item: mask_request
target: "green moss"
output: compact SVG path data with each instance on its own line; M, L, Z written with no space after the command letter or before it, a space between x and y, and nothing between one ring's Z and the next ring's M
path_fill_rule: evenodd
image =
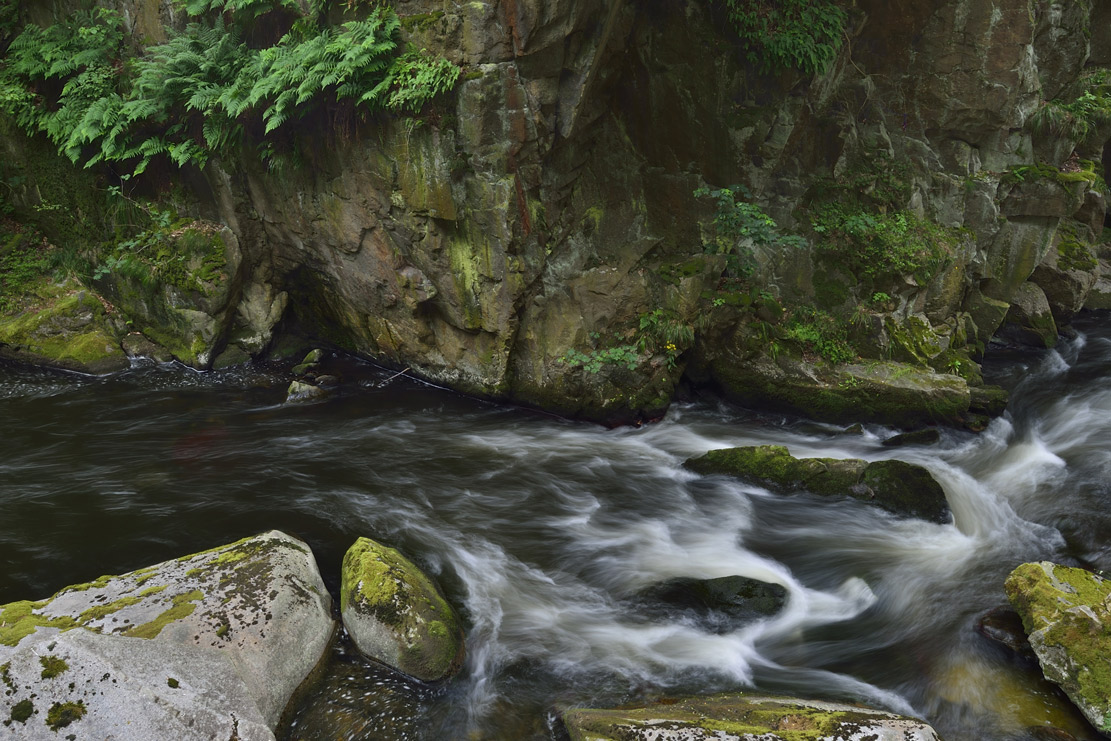
M57 731L84 717L88 713L85 705L81 700L76 702L54 703L48 711L46 719L46 725L52 730Z
M343 562L341 593L341 612L345 614L350 610L370 615L385 626L399 643L401 654L397 668L407 674L428 681L441 679L457 669L462 656L462 632L454 612L437 588L417 567L395 550L361 537L348 551Z
M125 607L139 603L146 598L159 593L167 589L166 585L148 588L137 595L129 595L116 600L111 603L96 605L84 611L78 616L77 620L82 626L92 621L101 619L116 612ZM141 585L146 579L141 577L136 584ZM152 573L146 578L154 577Z
M1063 239L1058 246L1058 267L1063 270L1087 272L1096 268L1099 264L1088 246L1074 239Z
M400 21L403 28L409 32L419 32L427 29L442 19L445 15L443 11L434 11L434 12L404 16L400 17Z
M648 707L609 710L573 709L563 715L572 741L632 739L652 737L663 729L678 737L726 736L740 738L773 738L779 741L816 741L826 739L853 737L870 723L878 720L877 716L860 711L819 709L802 704L756 697L751 699L741 695L721 695L708 697L670 699Z
M3 605L0 609L0 645L15 646L25 637L33 633L40 627L50 627L65 630L77 627L76 621L69 617L53 618L37 614L33 611L46 606L47 601L34 602L28 601L21 601Z
M1101 714L1111 713L1111 664L1106 659L1111 653L1111 583L1088 571L1047 563L1026 563L1015 569L1006 582L1007 595L1022 618L1024 627L1028 633L1043 631L1046 646L1063 648L1076 669L1076 691L1085 702Z
M41 679L51 679L56 677L64 672L69 668L67 663L59 657L49 656L40 656L40 662L42 666Z
M178 688L180 686L180 682L175 678L171 677L167 679L167 686L174 689Z
M167 624L190 616L197 608L196 602L205 598L200 590L193 591L175 596L172 601L172 606L150 622L136 626L126 631L124 635L134 637L150 639L156 637Z
M10 690L15 690L16 688L14 683L10 675L10 662L7 662L0 666L0 680Z
M10 720L16 722L25 723L32 716L35 711L32 700L25 699L14 704L11 710L10 716Z

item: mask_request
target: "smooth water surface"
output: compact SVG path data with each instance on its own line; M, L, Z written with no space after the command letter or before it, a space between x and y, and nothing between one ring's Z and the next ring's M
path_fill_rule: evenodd
M895 431L869 425L859 433L702 402L674 407L663 422L640 429L611 430L478 402L340 358L332 361L345 383L331 399L308 405L281 405L289 378L281 367L200 374L174 366L144 366L111 377L93 378L13 368L0 368L0 506L0 603L49 595L66 585L135 569L276 527L308 541L334 593L342 554L362 534L396 546L436 576L466 621L468 660L461 675L443 687L423 687L362 660L341 641L327 673L283 730L287 738L444 739L557 739L554 717L560 705L629 703L670 692L710 692L751 687L815 698L848 699L927 718L948 741L1039 739L1050 725L1083 740L1099 738L1025 660L978 634L975 624L988 610L1006 604L1002 581L1019 562L1046 559L1111 569L1111 331L1091 322L1082 335L1041 358L1006 366L1001 378L1015 389L1008 413L979 435L947 430L938 446L885 449L880 443ZM681 467L683 460L716 447L782 443L796 456L899 458L927 466L947 491L955 523L946 525L898 519L858 501L776 494L733 479L695 476ZM773 619L732 624L704 611L651 602L652 587L677 578L708 578L744 575L786 587L788 603Z

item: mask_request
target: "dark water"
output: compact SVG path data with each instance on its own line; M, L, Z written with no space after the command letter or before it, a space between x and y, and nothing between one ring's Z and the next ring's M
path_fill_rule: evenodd
M341 643L326 674L283 732L289 738L444 739L552 739L554 710L564 703L623 703L667 692L718 691L751 687L812 697L856 700L928 719L948 741L1040 739L1038 728L1060 727L1082 740L1099 738L1026 661L976 633L978 618L1006 601L1002 586L1008 572L1024 560L1050 559L1111 569L1111 331L1093 322L1056 352L999 369L1000 378L1015 389L1009 413L980 435L948 430L937 446L890 449L879 444L894 431L875 426L853 435L842 428L754 414L708 402L675 407L663 422L643 429L608 430L473 401L402 378L345 360L333 360L345 384L321 404L282 406L287 371L276 367L200 374L172 366L147 366L104 379L0 368L0 419L5 451L0 463L0 602L44 597L66 585L131 570L276 527L308 541L334 591L344 550L362 534L395 545L436 576L468 625L468 660L460 676L441 688L415 684L357 658ZM903 459L927 466L945 488L956 520L951 526L900 520L858 502L778 495L733 480L696 477L680 468L683 459L714 448L765 443L786 444L795 455ZM789 602L774 618L726 628L689 608L645 605L645 591L670 579L745 575L786 587Z

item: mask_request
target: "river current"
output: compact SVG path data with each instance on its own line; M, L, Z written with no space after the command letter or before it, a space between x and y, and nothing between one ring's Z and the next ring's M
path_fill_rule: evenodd
M333 594L345 548L363 534L397 547L435 576L467 625L467 661L459 677L444 686L426 688L359 659L341 640L319 685L307 693L281 734L288 739L556 739L553 717L563 704L610 705L672 694L752 688L813 698L845 699L923 717L948 741L1037 741L1055 726L1081 741L1100 738L1028 661L981 635L976 626L984 614L1006 603L1002 582L1023 561L1047 559L1111 569L1111 330L1091 319L1053 352L999 364L991 378L1013 389L1009 411L979 434L947 429L934 446L882 447L894 430L866 424L862 431L742 410L710 400L676 405L658 425L612 430L469 399L344 358L330 361L345 381L334 396L317 404L283 405L288 366L197 373L174 365L141 364L124 373L98 378L0 367L0 512L0 603L45 597L64 586L139 568L277 527L310 543ZM681 468L685 459L718 447L785 444L795 456L897 458L926 466L945 489L955 520L947 525L900 519L855 500L777 494L733 479L697 476ZM787 605L773 617L734 625L681 605L651 604L652 588L678 578L702 578L748 576L787 588Z

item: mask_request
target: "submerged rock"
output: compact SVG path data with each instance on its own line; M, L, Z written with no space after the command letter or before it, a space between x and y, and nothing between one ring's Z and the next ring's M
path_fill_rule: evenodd
M1111 582L1087 571L1046 562L1021 564L1006 580L1007 595L1021 617L1032 647L1046 677L1060 686L1091 723L1105 733L1111 735Z
M329 597L307 545L281 532L272 532L119 576L105 576L91 583L70 586L46 600L17 602L0 607L0 674L7 690L0 698L0 716L22 738L58 738L54 731L69 725L81 738L152 739L270 738L291 695L321 659L334 633Z
M726 694L714 696L661 700L650 706L620 709L572 709L564 712L562 718L572 741L693 741L727 739L738 741L769 741L787 739L867 739L871 741L939 741L936 732L922 721L882 711L841 704L792 698L739 694Z
M675 612L682 613L684 621L694 622L704 629L718 633L732 632L754 621L769 617L779 612L786 603L787 591L783 586L737 575L710 579L675 579L653 586L636 596L637 613L651 620L661 617L667 619L674 618Z
M411 562L395 550L367 538L361 538L348 550L343 562L341 594L341 611L343 622L354 643L363 654L413 677L426 681L445 679L455 673L462 663L464 649L462 628L454 611L434 583Z
M823 496L846 495L872 504L902 517L915 517L941 523L951 520L944 491L928 471L920 466L896 460L869 462L857 459L794 458L784 446L767 445L713 450L700 457L687 460L684 466L703 475L721 474L759 481L781 491L804 490Z

